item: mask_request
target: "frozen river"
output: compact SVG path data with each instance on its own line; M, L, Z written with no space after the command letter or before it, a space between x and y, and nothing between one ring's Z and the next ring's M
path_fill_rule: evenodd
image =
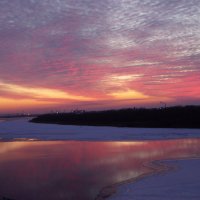
M186 138L200 138L200 129L193 129L171 128L126 128L112 127L84 126L66 125L46 124L32 123L28 122L28 119L13 119L5 121L0 121L0 139L3 140L36 139L41 140L74 140L97 141L118 141L141 140L169 139Z
M16 120L2 121L0 123L0 199L7 198L15 200L42 200L46 199L51 200L83 200L102 199L114 193L116 193L109 198L118 200L175 199L199 199L200 191L199 193L200 172L199 174L200 161L197 159L200 158L200 130L196 129L149 129L104 127L72 126L37 124L29 123L27 119L14 119ZM168 195L164 195L167 191L173 191ZM163 162L167 160L174 160L169 162ZM183 161L175 161L177 160L184 159ZM190 158L198 158L193 160Z

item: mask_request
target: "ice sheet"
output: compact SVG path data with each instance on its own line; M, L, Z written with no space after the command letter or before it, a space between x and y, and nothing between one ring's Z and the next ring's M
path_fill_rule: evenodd
M148 176L134 183L134 182L120 186L117 191L118 192L107 200L190 200L196 200L200 199L200 175L199 171L200 165L200 159L185 160L171 161L164 162L167 164L173 165L177 167L176 170L170 171L166 173L162 174L156 174L149 177Z
M200 137L200 129L191 129L169 128L130 128L108 127L89 126L67 125L46 124L34 123L29 122L29 119L12 119L14 120L2 121L0 123L0 139L10 140L11 139L33 139L31 138L42 140L81 140L116 141L114 140L121 141L132 140L167 139Z

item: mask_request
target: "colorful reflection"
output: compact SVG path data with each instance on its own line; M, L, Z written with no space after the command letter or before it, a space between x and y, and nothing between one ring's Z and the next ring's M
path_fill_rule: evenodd
M130 179L136 178L145 174L150 173L154 170L161 170L156 166L150 164L151 161L168 159L181 158L196 157L200 156L200 139L178 139L180 140L156 141L110 142L90 142L68 141L45 141L23 142L0 142L0 196L18 200L42 200L46 199L51 200L91 200L95 198L102 188L117 183Z

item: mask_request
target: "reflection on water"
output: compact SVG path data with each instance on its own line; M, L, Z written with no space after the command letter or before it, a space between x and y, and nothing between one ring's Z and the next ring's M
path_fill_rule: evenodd
M147 163L157 160L192 157L200 156L200 139L181 139L179 140L158 141L116 142L98 142L54 141L15 142L0 142L0 195L18 200L42 200L46 199L51 200L87 200L94 199L103 187L151 172L152 168L147 168Z
M6 121L6 119L2 118L0 118L0 123Z

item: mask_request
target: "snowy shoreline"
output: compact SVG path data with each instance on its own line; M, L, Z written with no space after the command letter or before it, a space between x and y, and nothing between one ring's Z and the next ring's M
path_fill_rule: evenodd
M48 124L30 123L28 118L24 119L16 119L5 121L0 122L0 140L27 140L31 139L42 140L69 140L92 141L118 141L141 140L163 140L167 139L190 138L200 138L200 129L194 129L172 128L132 128L108 127L86 126L66 125Z
M177 200L196 199L200 199L200 192L198 188L200 188L200 175L199 171L200 163L200 158L199 157L195 158L175 159L171 160L159 161L152 162L159 164L161 168L153 171L145 175L134 180L123 183L116 184L116 192L109 197L108 200L158 200L162 199L169 200Z
M122 188L128 185L130 185L134 184L139 181L141 181L145 178L161 173L165 173L169 171L174 170L175 169L174 165L173 167L166 164L165 161L155 160L148 163L144 163L143 166L152 170L139 176L134 178L130 178L130 179L117 183L114 184L110 186L108 186L102 189L99 194L95 200L113 199L118 198L118 197L120 194L118 190L120 189L123 190L120 192L124 194L122 195L126 195L126 190L121 189ZM134 198L133 196L132 198Z

